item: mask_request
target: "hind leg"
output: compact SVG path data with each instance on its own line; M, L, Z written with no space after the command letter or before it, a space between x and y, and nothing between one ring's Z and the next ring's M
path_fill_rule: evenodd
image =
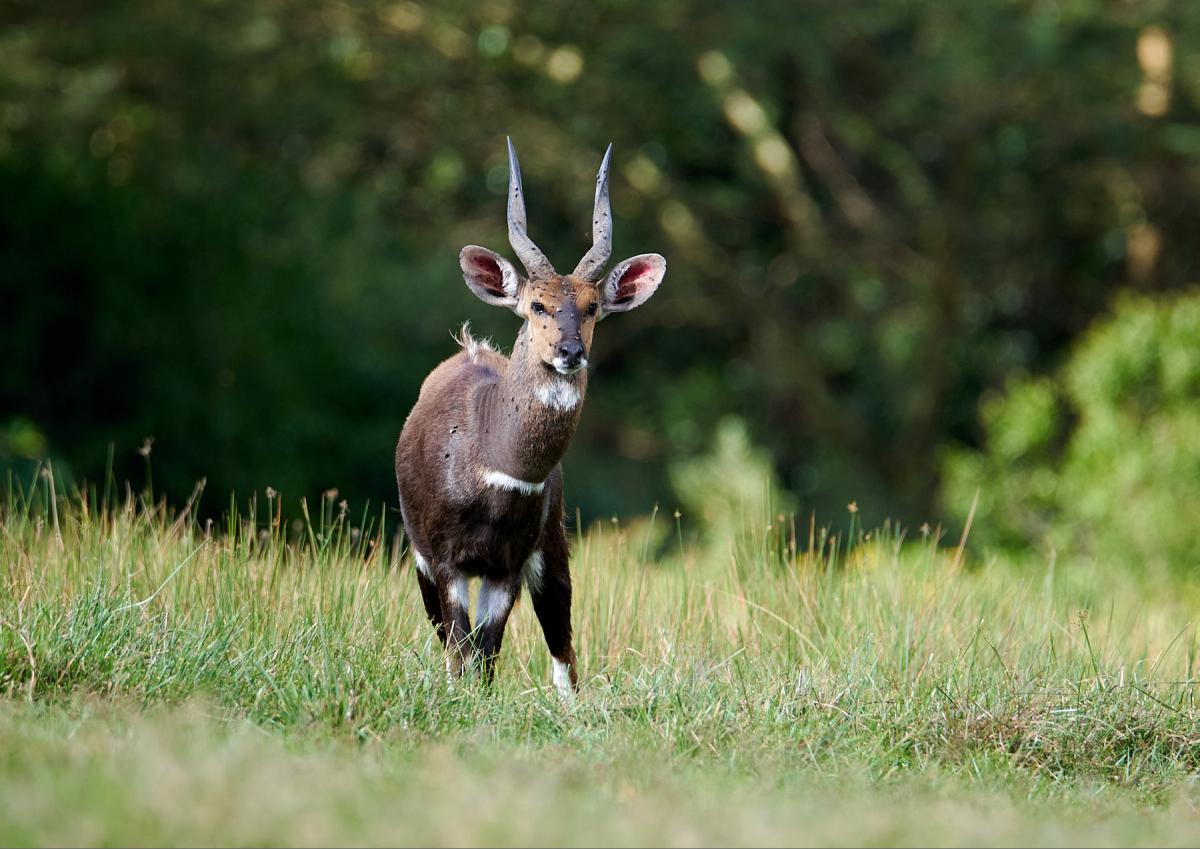
M427 616L434 627L438 636L444 647L447 641L447 634L442 615L441 598L428 561L418 552L414 549L414 555L418 582Z
M430 559L421 553L417 546L417 542L403 496L403 487L400 476L398 458L398 481L401 491L400 503L401 524L413 555L418 584L427 616L434 628L441 643L445 646L447 641L447 633L443 617L441 597ZM428 544L424 541L422 545L429 551Z

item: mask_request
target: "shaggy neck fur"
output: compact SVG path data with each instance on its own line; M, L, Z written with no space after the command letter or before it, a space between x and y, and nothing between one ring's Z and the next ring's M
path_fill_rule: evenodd
M497 471L521 481L536 484L543 482L563 457L578 424L587 384L587 371L583 369L571 375L561 375L546 365L530 349L525 325L518 336L504 376L483 393L479 410L483 463L488 470Z

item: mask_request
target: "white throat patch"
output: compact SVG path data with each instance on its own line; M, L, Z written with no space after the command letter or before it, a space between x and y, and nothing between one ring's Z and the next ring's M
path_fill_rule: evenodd
M486 486L520 492L526 495L530 495L542 492L546 482L531 482L518 479L496 470L484 470L483 481Z
M544 406L561 411L567 411L573 409L579 404L581 397L578 388L572 383L566 380L558 379L553 379L538 386L535 395Z

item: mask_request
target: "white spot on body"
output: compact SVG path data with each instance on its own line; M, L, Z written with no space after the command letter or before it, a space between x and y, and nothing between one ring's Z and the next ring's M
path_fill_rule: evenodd
M573 409L579 404L581 397L578 388L571 382L559 379L553 379L538 386L535 392L536 396L541 403L549 408L561 411L568 411ZM563 370L556 365L556 367L561 373L568 374L573 372Z
M532 594L540 593L543 583L544 561L541 550L536 550L529 556L522 569L522 580Z
M552 658L553 680L555 686L560 696L564 699L568 701L572 699L574 694L571 686L569 670L569 665L561 661L556 658Z
M486 579L482 583L477 603L476 622L476 629L481 629L494 619L503 619L511 608L513 601L513 596L507 585Z
M520 492L526 495L530 495L543 492L545 482L531 482L518 479L496 470L485 470L483 474L483 481L486 486Z

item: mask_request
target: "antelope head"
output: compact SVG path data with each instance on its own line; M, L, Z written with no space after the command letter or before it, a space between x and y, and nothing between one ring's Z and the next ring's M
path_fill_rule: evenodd
M612 221L608 184L611 144L605 154L597 177L593 217L593 244L569 275L560 275L528 235L526 211L519 165L514 147L508 139L509 179L507 214L509 241L526 272L523 277L506 258L489 249L472 245L461 249L460 264L468 287L484 302L511 309L525 321L527 356L561 375L571 375L587 367L595 323L609 314L631 310L648 300L663 280L667 261L657 253L644 254L625 259L604 275L612 250Z

